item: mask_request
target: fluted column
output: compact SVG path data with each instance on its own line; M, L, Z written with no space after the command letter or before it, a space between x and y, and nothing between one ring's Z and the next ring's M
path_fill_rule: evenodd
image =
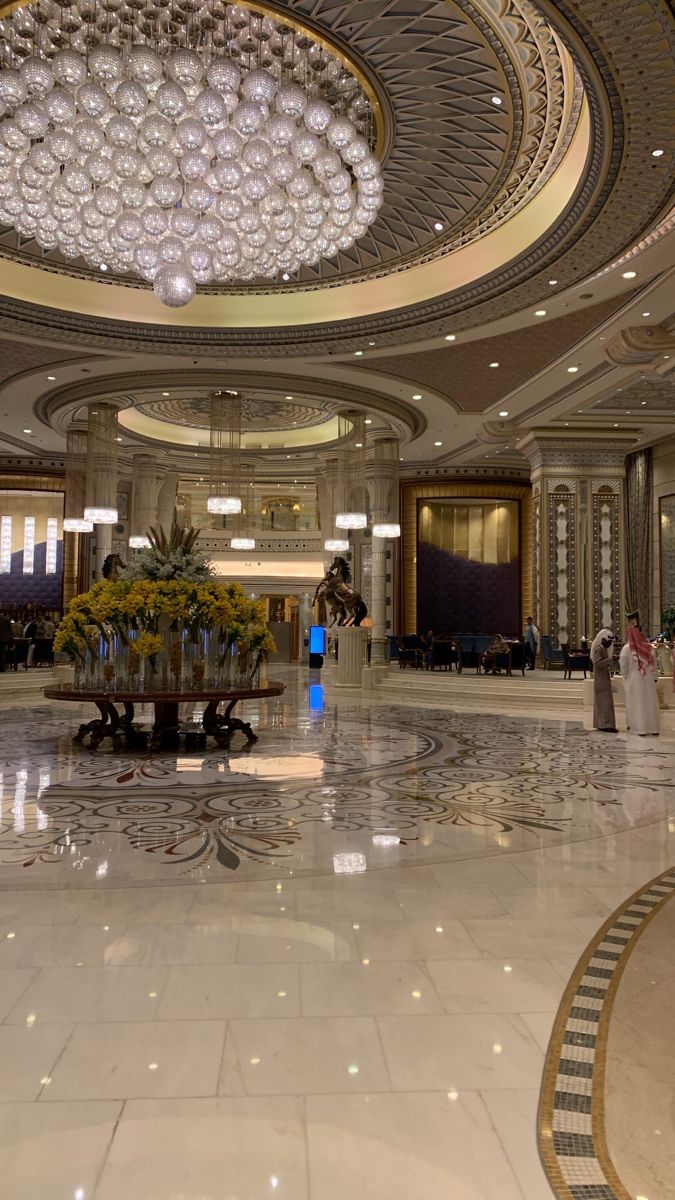
M598 430L576 430L563 438L557 430L533 430L517 446L531 464L533 538L533 617L540 631L572 646L604 626L621 632L624 622L624 544L623 511L625 456L633 448L633 434L605 436Z
M398 485L399 441L395 437L377 438L374 445L374 457L370 467L369 484L373 525L384 522L398 522ZM373 536L371 556L371 615L373 622L371 661L373 666L386 664L387 626L386 620L387 608L387 555L391 548L391 541Z
M86 495L87 506L115 510L117 506L117 444L115 438L117 405L106 401L96 401L87 404L88 426ZM101 579L103 564L112 547L112 524L95 522L96 577Z
M165 467L159 464L155 455L147 453L138 453L133 455L132 466L132 492L130 533L135 536L145 536L148 530L158 524L158 507L160 487L166 471Z
M165 475L159 491L157 506L157 521L168 532L174 519L178 484L178 473L170 469Z

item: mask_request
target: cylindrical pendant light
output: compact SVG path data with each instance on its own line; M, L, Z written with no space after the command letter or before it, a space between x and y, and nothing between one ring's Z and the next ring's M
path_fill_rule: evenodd
M83 517L86 499L87 430L72 428L67 431L66 440L65 487L63 528L65 532L81 533L93 531L93 522Z
M116 408L113 404L98 401L88 404L87 468L86 475L86 504L83 517L95 524L108 525L117 524L118 514L116 502L117 478Z
M208 513L225 515L241 513L240 479L241 463L241 397L234 391L219 390L210 396L210 462L209 496L207 502Z
M365 464L366 460L365 441L365 416L356 410L348 410L338 415L338 493L342 507L335 515L335 524L338 529L363 529L367 526Z

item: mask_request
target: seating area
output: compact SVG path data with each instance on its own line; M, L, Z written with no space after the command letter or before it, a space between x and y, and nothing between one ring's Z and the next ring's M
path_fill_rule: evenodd
M478 673L511 675L514 670L524 674L526 666L526 647L524 642L514 639L505 639L506 651L494 654L488 653L495 640L495 635L458 634L454 636L435 637L431 639L416 634L399 636L393 639L392 650L397 658L401 670L410 667L414 669L451 671L454 667L459 675L465 668Z
M430 638L426 635L399 635L392 639L392 659L397 657L400 671L409 668L420 670L456 670L459 675L464 669L473 670L478 674L503 674L510 676L515 672L524 676L528 659L527 646L523 640L503 638L506 649L495 653L489 653L497 635L462 634ZM574 672L583 674L584 680L592 670L590 654L586 648L570 649L566 643L556 648L549 635L541 635L539 663L546 671L561 667L565 681L572 678Z

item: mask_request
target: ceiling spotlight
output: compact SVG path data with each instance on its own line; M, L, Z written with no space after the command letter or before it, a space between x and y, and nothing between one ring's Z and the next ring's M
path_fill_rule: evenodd
M438 440L434 442L434 444L437 448L438 447L442 446L442 441L438 441Z
M500 106L504 103L501 97L494 95L491 98L491 102L496 106Z
M373 346L375 345L375 341L369 341L368 344L369 346Z
M367 417L364 421L364 424L367 425L371 425L372 423L372 419L368 418Z
M557 284L558 283L557 279L551 279L548 281L550 286L553 286Z
M354 352L355 357L356 356L361 356L363 355L363 351L362 350L358 350Z
M165 391L163 392L162 393L163 397L169 397L171 392Z
M651 316L651 313L648 311L642 312L642 317L647 317Z
M24 428L23 431L24 434L32 434L32 430L28 428Z
M665 150L661 149L656 149L651 152L653 157L657 158L663 156Z
M509 411L507 410L502 410L498 413L500 417L508 417L509 415Z
M291 395L287 395L286 394L285 399L289 401L293 400L293 396Z
M444 226L442 222L438 221L434 223L434 227L435 231L440 232L443 230Z
M445 340L451 342L455 341L456 339L456 335L452 334L447 334L449 335L445 335Z
M422 399L422 394L418 393L416 393L412 395L412 399L418 401Z
M107 264L103 263L99 263L99 269L104 272L107 272L108 268Z
M53 375L49 375L46 377L48 381L55 381L56 377L53 376Z
M494 361L489 364L490 368L497 368L499 367L499 363L498 361Z
M286 282L287 281L289 281L290 277L289 273L285 271L282 275L282 280Z
M616 422L613 426L615 428L619 428L619 426Z
M622 273L622 277L628 280L636 278L637 274L635 271L630 270Z
M546 315L546 310L542 309L538 309L540 310L535 310L534 316L538 317L542 317Z
M567 368L568 373L577 373L580 367L576 366L572 366Z
M122 441L122 437L116 437L116 439L115 439L117 443L121 443Z

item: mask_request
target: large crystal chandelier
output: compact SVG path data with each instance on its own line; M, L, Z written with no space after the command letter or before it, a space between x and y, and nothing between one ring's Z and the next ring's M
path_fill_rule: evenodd
M376 133L372 102L349 67L307 32L266 14L213 0L43 0L16 9L0 26L0 223L69 260L83 260L95 270L139 277L152 283L159 301L173 308L190 302L198 284L281 278L348 248L366 233L383 201L380 165L374 151Z

